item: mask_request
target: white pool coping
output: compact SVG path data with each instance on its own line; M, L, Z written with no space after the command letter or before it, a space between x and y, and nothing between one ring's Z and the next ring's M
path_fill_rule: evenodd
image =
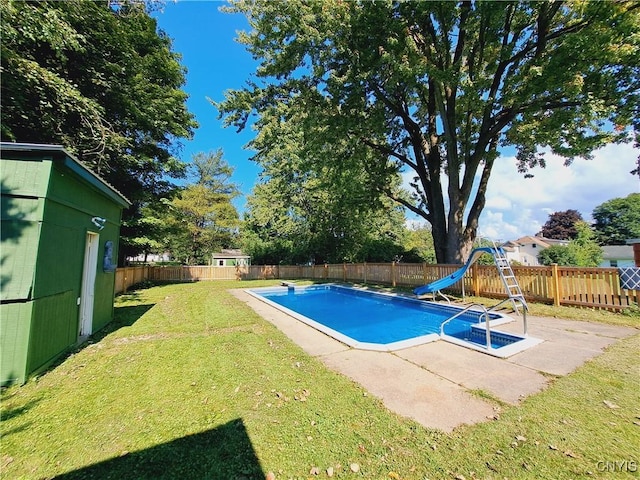
M522 339L514 343L497 349L479 345L447 335L441 335L434 333L424 335L386 344L361 342L269 299L259 293L283 293L292 289L296 291L317 287L319 285L297 286L292 284L286 286L262 287L243 290L253 297L281 311L303 323L331 337L352 348L363 350L386 352L390 352L418 346L439 340L445 341L501 358L507 358L544 341L540 339L494 330L493 327L515 321L515 319L500 312L490 312L499 317L490 321L491 332L504 334ZM436 302L415 299L399 294L366 290L330 283L321 285L343 289L364 292L371 295L393 298L399 298L405 301L415 302L419 304L429 303L441 307L446 306ZM458 310L464 310L461 307L447 304L446 307ZM485 322L474 324L477 328L486 328ZM473 309L473 311L482 311Z

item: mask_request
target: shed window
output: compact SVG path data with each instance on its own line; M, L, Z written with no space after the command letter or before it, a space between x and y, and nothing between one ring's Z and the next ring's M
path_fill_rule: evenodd
M219 260L218 262L218 266L225 266L225 260Z

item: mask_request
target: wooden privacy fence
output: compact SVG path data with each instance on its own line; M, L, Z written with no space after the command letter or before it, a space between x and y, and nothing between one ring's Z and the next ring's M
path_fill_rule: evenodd
M117 268L115 274L115 284L114 293L115 295L126 292L128 288L144 281L149 280L150 276L150 272L153 267L148 266L140 266Z
M230 267L204 266L176 266L130 267L118 269L116 273L116 293L121 293L134 284L146 280L165 282L212 280L302 279L369 283L413 287L429 283L449 275L459 269L460 265L392 263L362 263L303 266L252 266ZM525 297L528 301L561 305L568 305L619 310L640 304L640 290L621 289L618 268L598 268L564 267L555 265L533 267L519 266L512 267ZM446 290L452 293L497 298L506 298L506 292L496 267L474 264L461 280Z

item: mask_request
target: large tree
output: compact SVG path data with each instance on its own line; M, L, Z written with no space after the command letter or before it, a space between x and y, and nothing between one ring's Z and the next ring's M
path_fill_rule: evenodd
M169 234L165 236L165 247L171 252L173 257L187 264L210 264L213 254L223 248L235 247L240 223L237 211L231 202L238 193L237 187L231 180L233 169L223 157L223 150L219 150L207 153L200 152L193 156L191 167L195 181L181 189L177 195L168 204L169 209L165 217L165 221Z
M591 215L595 221L594 226L598 239L601 245L624 245L628 239L633 239L640 238L640 193L633 193L624 198L615 198L607 201L596 207Z
M133 253L154 241L145 235L145 226L140 222L141 210L173 189L167 178L183 176L185 166L174 156L176 140L190 137L196 125L194 118L186 109L187 94L180 89L185 81L185 72L178 54L172 52L170 39L157 29L157 24L141 1L98 1L80 0L31 2L0 0L0 12L2 19L2 87L1 138L6 141L62 144L131 200L134 205L125 213L122 234L126 242L120 254Z
M269 163L262 175L262 181L256 186L248 200L243 231L244 248L252 255L255 263L325 263L372 261L392 261L403 255L402 237L405 232L403 211L386 198L378 198L365 188L368 183L362 179L363 171L358 176L352 171L350 175L326 168L318 172L300 168L290 169L291 161L286 164L289 168L283 168L280 162L275 161ZM298 168L305 162L298 162Z
M252 28L238 38L261 63L256 76L245 88L230 92L218 108L228 124L243 129L254 113L258 129L277 124L279 130L296 129L303 117L305 143L288 149L293 153L312 148L317 158L348 173L355 162L370 173L370 188L386 194L431 224L438 262L457 263L465 259L475 239L491 172L501 147L516 147L519 171L526 173L533 166L544 166L544 151L560 155L569 163L576 157L588 157L594 149L609 142L629 140L625 127L638 118L640 10L636 2L485 2L308 1L234 0L229 11L246 14ZM412 198L400 195L386 185L400 170L414 174ZM274 136L255 154L257 159L280 144L279 136ZM337 138L350 147L335 149Z
M576 238L578 234L578 230L576 226L577 222L583 221L582 215L576 210L570 209L565 211L555 212L549 215L547 222L542 227L540 234L546 238L562 240L568 240Z

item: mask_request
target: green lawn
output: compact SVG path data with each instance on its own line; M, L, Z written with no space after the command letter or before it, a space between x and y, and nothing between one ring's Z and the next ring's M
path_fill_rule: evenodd
M569 376L554 380L548 389L525 400L519 407L503 407L499 419L458 429L451 434L430 430L390 412L378 400L350 380L325 368L320 361L308 356L278 330L228 293L228 288L270 285L276 282L205 282L190 284L158 286L116 298L116 321L86 346L43 375L23 386L4 390L2 397L1 478L190 479L262 479L271 471L277 479L330 478L326 469L333 468L333 478L414 479L513 479L638 478L640 471L640 334L620 342ZM616 323L638 325L638 318L618 315ZM357 464L359 472L352 472L350 465Z

